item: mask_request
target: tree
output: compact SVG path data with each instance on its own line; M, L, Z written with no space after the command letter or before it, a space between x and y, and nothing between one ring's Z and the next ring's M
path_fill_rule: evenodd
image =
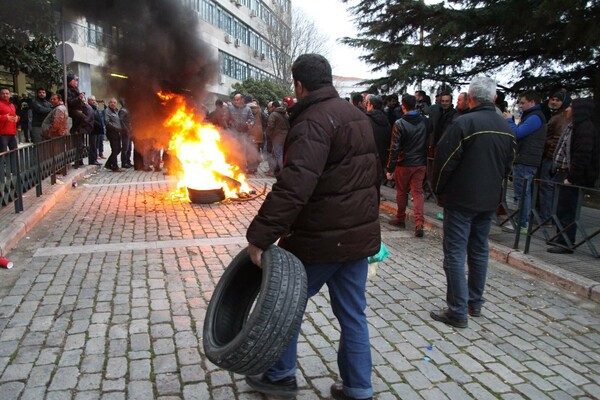
M0 7L3 11L0 18L0 64L16 76L20 73L25 73L34 79L37 83L49 86L59 83L62 79L62 66L56 59L54 55L57 42L54 32L56 21L54 17L55 6L53 1L43 0L0 0Z
M252 78L250 78L240 83L236 83L232 85L232 94L236 93L240 93L244 95L249 95L259 100L261 107L265 107L269 101L276 100L280 101L286 96L294 96L288 86L268 80L256 80Z
M320 33L314 21L301 9L293 7L292 14L291 29L283 23L275 25L269 26L267 30L270 38L271 38L276 49L275 53L272 58L272 66L275 74L279 82L292 88L291 66L293 62L299 55L307 53L317 53L326 56L329 52L327 45L328 38ZM277 13L279 19L283 21L284 12Z
M593 92L596 98L600 98L600 19L600 2L596 0L447 0L432 6L418 0L362 0L352 7L360 33L358 38L343 38L343 43L365 49L367 53L361 58L373 66L373 71L387 70L388 77L367 81L375 87L386 89L427 80L445 82L454 85L464 84L473 76L484 73L506 75L507 89L514 92L532 88L544 92L563 85L572 90Z

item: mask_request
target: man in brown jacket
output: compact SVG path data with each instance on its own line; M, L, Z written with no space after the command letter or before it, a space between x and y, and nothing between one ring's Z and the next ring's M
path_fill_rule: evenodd
M262 251L279 239L279 245L297 256L304 264L308 279L308 296L316 295L325 283L328 287L333 311L340 323L341 333L338 357L338 365L342 383L331 385L332 396L337 399L371 399L373 394L371 382L371 358L368 329L365 312L366 302L365 287L368 268L367 257L378 252L380 245L380 230L378 216L378 189L381 166L378 160L370 122L364 113L339 97L332 83L331 66L325 58L316 54L303 54L292 64L292 72L297 102L290 110L291 127L285 143L283 167L277 177L277 181L247 231L248 250L253 262L260 267ZM246 380L251 387L262 393L289 398L295 397L298 391L295 377L298 331L282 357L262 376L248 376Z

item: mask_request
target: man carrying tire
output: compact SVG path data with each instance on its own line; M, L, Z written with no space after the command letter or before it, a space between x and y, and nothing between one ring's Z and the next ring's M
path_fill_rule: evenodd
M340 323L341 333L338 355L338 365L342 383L332 385L331 392L335 399L372 399L371 370L372 366L368 329L365 312L366 305L365 288L368 268L367 257L378 252L380 246L379 207L378 187L381 170L369 120L364 113L339 97L332 83L332 74L329 62L322 56L315 54L304 54L297 58L292 67L295 92L298 102L289 110L291 127L284 146L284 164L271 191L248 229L248 252L253 262L260 267L262 252L279 239L279 245L299 258L305 266L308 282L308 296L316 295L325 283L328 287L333 311ZM294 398L298 391L295 377L298 331L279 360L261 376L249 376L245 379L251 387L262 393L288 398Z

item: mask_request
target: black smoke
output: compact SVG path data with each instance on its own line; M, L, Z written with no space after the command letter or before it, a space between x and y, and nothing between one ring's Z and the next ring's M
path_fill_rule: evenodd
M114 94L125 99L133 124L134 135L136 139L165 137L162 123L167 113L156 94L159 90L170 91L185 95L189 103L198 102L203 98L207 84L215 79L218 69L217 60L211 58L211 52L208 46L201 41L197 14L182 5L181 0L119 0L97 1L65 0L66 15L73 13L103 26L107 33L117 33L112 42L111 54L105 65L107 71L127 76L127 79L106 78L106 83Z

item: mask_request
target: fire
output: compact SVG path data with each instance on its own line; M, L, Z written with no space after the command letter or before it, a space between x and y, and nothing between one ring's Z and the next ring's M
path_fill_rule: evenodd
M171 133L171 138L169 144L169 150L178 160L180 164L180 170L175 172L178 176L177 194L189 200L186 188L201 190L213 190L222 188L227 198L234 197L241 192L250 192L245 177L238 166L230 165L226 159L227 149L223 147L219 130L212 124L205 122L190 110L181 96L170 93L165 94L160 91L158 94L165 104L171 101L175 101L175 111L167 118L163 124Z

